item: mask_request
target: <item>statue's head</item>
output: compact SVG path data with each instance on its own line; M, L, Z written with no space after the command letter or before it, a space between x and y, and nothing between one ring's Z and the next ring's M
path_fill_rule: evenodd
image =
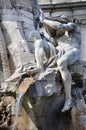
M68 17L69 16L64 15L60 15L60 19L65 23L67 23L71 21Z

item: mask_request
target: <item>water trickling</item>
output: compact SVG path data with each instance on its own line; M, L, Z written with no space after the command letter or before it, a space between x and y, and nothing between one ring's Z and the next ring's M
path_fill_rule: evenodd
M16 103L14 109L14 113L15 117L14 124L11 126L11 130L15 130L15 128L17 124L18 120L19 110L22 100L24 94L22 93L18 93L16 97Z

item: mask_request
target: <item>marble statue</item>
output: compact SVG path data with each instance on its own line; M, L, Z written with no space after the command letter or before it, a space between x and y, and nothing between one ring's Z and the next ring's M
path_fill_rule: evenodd
M78 26L75 22L71 21L70 21L68 17L61 15L63 16L59 16L59 18L57 20L53 20L44 16L44 14L40 9L40 18L39 16L40 21L45 28L45 29L48 33L54 40L56 44L56 48L58 51L57 58L58 56L56 63L57 63L57 67L59 71L61 74L62 79L65 91L65 103L63 108L62 111L63 112L70 109L72 105L71 88L72 82L72 78L70 73L67 67L69 66L67 65L71 65L73 64L77 61L79 60L80 50L81 39L81 35L80 30ZM40 55L41 60L42 59L42 55ZM58 54L62 52L65 52L61 54ZM60 21L59 19L60 18Z

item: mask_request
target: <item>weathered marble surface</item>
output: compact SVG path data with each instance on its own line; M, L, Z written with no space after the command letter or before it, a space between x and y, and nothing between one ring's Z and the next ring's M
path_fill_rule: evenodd
M33 43L28 37L31 30L34 29L33 20L33 16L29 9L31 9L30 1L26 0L12 0L15 2L13 3L12 4L10 0L0 0L0 7L3 7L2 9L0 8L0 12L2 20L1 25L1 27L3 34L7 47L8 53L9 51L8 56L10 62L11 75L18 68L20 67L21 69L16 73L15 77L18 76L11 82L4 82L4 77L2 76L1 75L0 82L3 82L0 87L0 130L9 130L9 126L13 124L15 119L15 115L13 115L13 109L15 105L16 99L16 93L22 92L26 92L23 98L22 105L20 106L18 122L16 130L49 130L74 130L71 120L70 111L66 112L67 113L62 113L61 110L64 104L64 89L62 84L60 75L56 71L50 70L45 71L44 75L45 73L44 79L40 79L40 75L30 76L32 75L27 75L25 71L26 68L30 69L30 65L33 69L33 66L35 66L34 53L34 45ZM79 86L77 87L81 87L84 85L84 81L86 78L85 74L83 70L83 65L81 64L75 63L77 64L69 68L73 77L73 82L75 82L75 84L73 84L73 88ZM33 81L29 87L29 85L28 80L32 77ZM42 1L42 0L38 2L43 2L44 4L51 3L47 0L48 1ZM55 12L51 12L51 15L54 16ZM77 115L77 111L74 111L73 114ZM58 2L63 2L61 1L53 1L53 3ZM18 8L13 8L13 4L17 7ZM2 65L1 67L1 72L3 72ZM24 65L23 69L22 69L23 64ZM76 119L74 115L74 119ZM22 6L23 4L24 8ZM82 125L84 125L83 122Z

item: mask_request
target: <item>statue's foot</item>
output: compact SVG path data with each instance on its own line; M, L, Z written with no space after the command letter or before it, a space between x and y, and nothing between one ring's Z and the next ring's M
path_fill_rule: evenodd
M71 97L69 100L68 98L65 102L64 106L62 110L62 112L64 112L68 110L72 107L73 103Z

